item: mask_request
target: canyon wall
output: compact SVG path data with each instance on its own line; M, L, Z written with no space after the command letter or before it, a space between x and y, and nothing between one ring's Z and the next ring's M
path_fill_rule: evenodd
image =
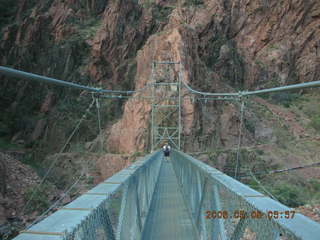
M247 0L160 1L72 1L50 0L32 4L22 0L18 2L14 21L2 29L2 36L0 44L1 64L24 70L84 84L116 89L139 89L149 81L152 61L170 59L182 62L183 79L197 90L217 92L264 88L287 84L317 80L319 75L319 64L320 6L318 1L288 0L279 1ZM200 136L204 135L208 136L209 142L224 146L231 146L235 144L238 131L234 126L239 122L237 107L233 107L226 103L210 103L207 109L212 121L200 116L204 106L184 99L182 112L184 147L191 150L197 150ZM116 124L105 123L107 149L114 153L131 153L137 151L144 151L148 148L150 104L146 101L135 101L129 99L124 105L112 106L113 110L120 107L120 118ZM42 115L48 115L60 97L60 89L22 81L16 82L11 79L2 78L1 87L5 97L3 107L12 112L19 112L21 104L28 95L35 112L43 114L31 125L29 132L24 133L25 137L33 140L42 139L45 129L53 131L48 120ZM250 142L253 136L247 133L245 140ZM29 95L30 90L38 91L37 96ZM48 106L46 110L42 110L44 105ZM11 136L18 133L11 131Z

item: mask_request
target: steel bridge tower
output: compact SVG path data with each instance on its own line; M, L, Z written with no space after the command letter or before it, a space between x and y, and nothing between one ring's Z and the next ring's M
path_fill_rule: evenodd
M152 98L151 107L152 105L151 114L151 151L155 150L162 146L164 142L168 142L173 148L180 150L181 144L181 133L182 129L181 122L181 62L155 62L152 63L151 84L151 94Z

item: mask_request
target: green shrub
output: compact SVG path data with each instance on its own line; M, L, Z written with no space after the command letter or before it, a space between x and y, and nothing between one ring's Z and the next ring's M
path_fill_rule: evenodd
M256 133L255 132L255 125L253 121L249 119L244 119L244 125L247 130L252 134Z
M271 99L272 103L276 104L280 104L286 107L290 107L290 105L300 97L300 95L296 93L282 92L278 93L274 93L271 95Z
M146 153L142 152L137 152L133 153L131 157L135 158L140 157L146 155Z
M310 118L311 118L316 115L319 115L320 114L320 110L318 104L316 104L316 101L314 101L310 103L309 103L311 100L307 98L306 99L305 97L304 102L308 102L301 105L301 110ZM306 100L307 99L309 100Z
M295 207L302 206L306 204L320 204L320 180L315 179L307 180L294 174L295 175L279 175L261 176L257 176L264 187L277 199L282 203L290 207ZM242 182L248 185L252 188L260 192L264 192L260 185L253 179L246 179ZM281 166L277 166L276 169L282 168Z
M24 196L26 202L30 200L29 204L27 207L26 211L30 213L36 211L41 212L45 210L49 207L50 202L49 201L49 195L51 191L52 193L52 185L46 184L42 184L40 187L36 186L32 186L26 189Z
M167 6L160 6L155 4L153 5L152 6L152 12L153 18L157 21L161 22L165 22L168 21L169 16L174 8Z
M219 35L216 35L209 41L207 45L207 49L206 49L209 54L206 57L205 61L207 66L210 67L211 67L218 62L218 59L220 55L220 50L223 45L227 43L227 39L223 36Z
M261 191L260 187L258 183L252 179L248 180L242 181L251 188L257 190L257 191Z
M37 174L41 177L45 175L46 169L40 166L39 162L35 159L34 153L30 152L25 155L21 162L24 164L28 165L35 170Z
M204 4L203 0L186 0L185 2L186 6L194 6L203 5Z
M14 21L14 17L17 10L18 1L16 0L6 1L2 0L1 2L0 0L0 9L1 13L0 18L0 29L5 25L10 23L10 22Z
M263 155L264 154L264 150L260 149L256 149L256 153L259 155Z
M87 184L91 184L90 185L94 184L94 177L92 176L88 176L86 180Z
M284 149L288 149L286 148L290 147L290 141L294 140L293 139L292 135L289 133L287 125L283 125L285 126L279 127L274 128L274 134L276 137L276 142L278 146L279 147Z
M272 192L275 197L282 203L290 207L296 207L304 205L306 203L306 199L303 194L301 190L298 186L289 184L290 183L284 183L276 186L272 189Z
M320 180L315 179L311 179L310 181L309 179L309 183L311 187L311 191L312 190L315 192L320 192Z
M6 150L15 149L19 147L18 145L14 144L13 145L10 141L10 139L0 137L0 149L2 150Z
M320 180L316 179L311 179L310 181L309 179L307 186L309 191L310 201L308 201L312 204L320 204Z
M311 119L311 123L310 121L309 126L313 128L318 131L320 131L320 115L315 115L317 116L313 116Z

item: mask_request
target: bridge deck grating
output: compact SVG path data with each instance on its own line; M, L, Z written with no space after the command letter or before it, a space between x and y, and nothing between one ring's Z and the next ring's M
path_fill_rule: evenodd
M160 170L159 181L153 196L149 214L146 220L146 226L144 230L142 239L146 240L153 239L153 240L162 239L174 240L185 239L189 240L198 239L197 235L186 206L183 200L171 162L164 161Z

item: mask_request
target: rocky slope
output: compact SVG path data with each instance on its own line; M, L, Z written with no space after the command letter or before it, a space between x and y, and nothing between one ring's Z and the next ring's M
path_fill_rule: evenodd
M137 72L135 80L137 90L146 84L151 70L148 63L153 60L167 60L182 61L184 81L192 84L195 88L210 91L222 92L224 84L236 89L251 89L269 87L316 80L318 76L319 57L316 52L319 35L319 17L317 11L320 4L315 1L275 1L266 3L262 1L206 1L202 4L173 10L163 31L154 36L150 37L137 56ZM199 105L195 111L195 104L184 101L183 106L183 124L186 149L197 149L198 145L187 141L196 137L196 133L212 135L217 129L221 129L217 140L222 146L229 147L235 145L237 138L236 115L237 109L230 105L226 107L213 106L210 115L219 115L218 119L213 118L209 124L205 124L200 118ZM128 137L123 135L116 138L112 134L108 142L112 147L114 142L119 152L137 151L145 148L146 144L143 139L147 139L141 132L141 127L134 131L129 131L134 126L143 126L147 125L150 108L143 103L137 104L136 108L132 109L130 100L126 105L122 120L114 126L116 132L119 127L124 131L130 132ZM248 142L251 134L246 134ZM207 125L211 129L205 129Z
M131 87L139 89L149 80L151 67L149 63L153 60L171 59L182 62L184 80L197 89L212 91L251 89L316 80L319 74L318 37L319 39L319 3L315 1L260 1L256 0L222 1L188 1L184 2L160 1L150 4L146 2L102 1L56 1L39 2L33 6L27 6L25 1L19 1L15 22L4 28L1 43L1 64L73 81L79 81L86 84L100 85L106 88L127 89ZM150 109L147 103L139 103L134 110L129 107L130 100L124 108L123 120L115 125L107 142L109 148L114 152L134 152L146 149L148 138L141 133L141 128L145 128ZM6 99L10 106L10 111L15 113L18 104L26 95L31 86L38 88L41 94L38 104L45 101L48 109L38 111L46 114L52 107L57 90L49 91L33 84L19 81L19 91L15 98ZM183 102L184 136L194 136L202 124L194 104ZM234 144L234 138L229 138L236 130L231 128L228 132L230 122L224 118L233 114L236 110L213 107L212 111L219 111L220 118L212 129L226 129L220 135L220 143L227 146ZM39 139L48 124L43 116L33 126L34 130L29 137L33 140ZM137 129L128 133L124 140L112 132L121 129ZM6 91L12 93L12 79L1 82L7 87ZM192 147L186 139L185 147ZM208 132L208 129L201 129L201 133ZM30 13L22 16L22 12ZM221 111L227 111L225 116Z
M24 197L27 191L36 184L40 183L40 179L32 168L23 164L15 159L6 154L0 153L0 162L1 166L0 170L1 176L1 187L3 191L0 194L0 236L3 237L7 234L11 234L12 229L8 223L12 223L15 225L22 225L21 213L24 208L25 201ZM30 216L31 218L35 216Z

